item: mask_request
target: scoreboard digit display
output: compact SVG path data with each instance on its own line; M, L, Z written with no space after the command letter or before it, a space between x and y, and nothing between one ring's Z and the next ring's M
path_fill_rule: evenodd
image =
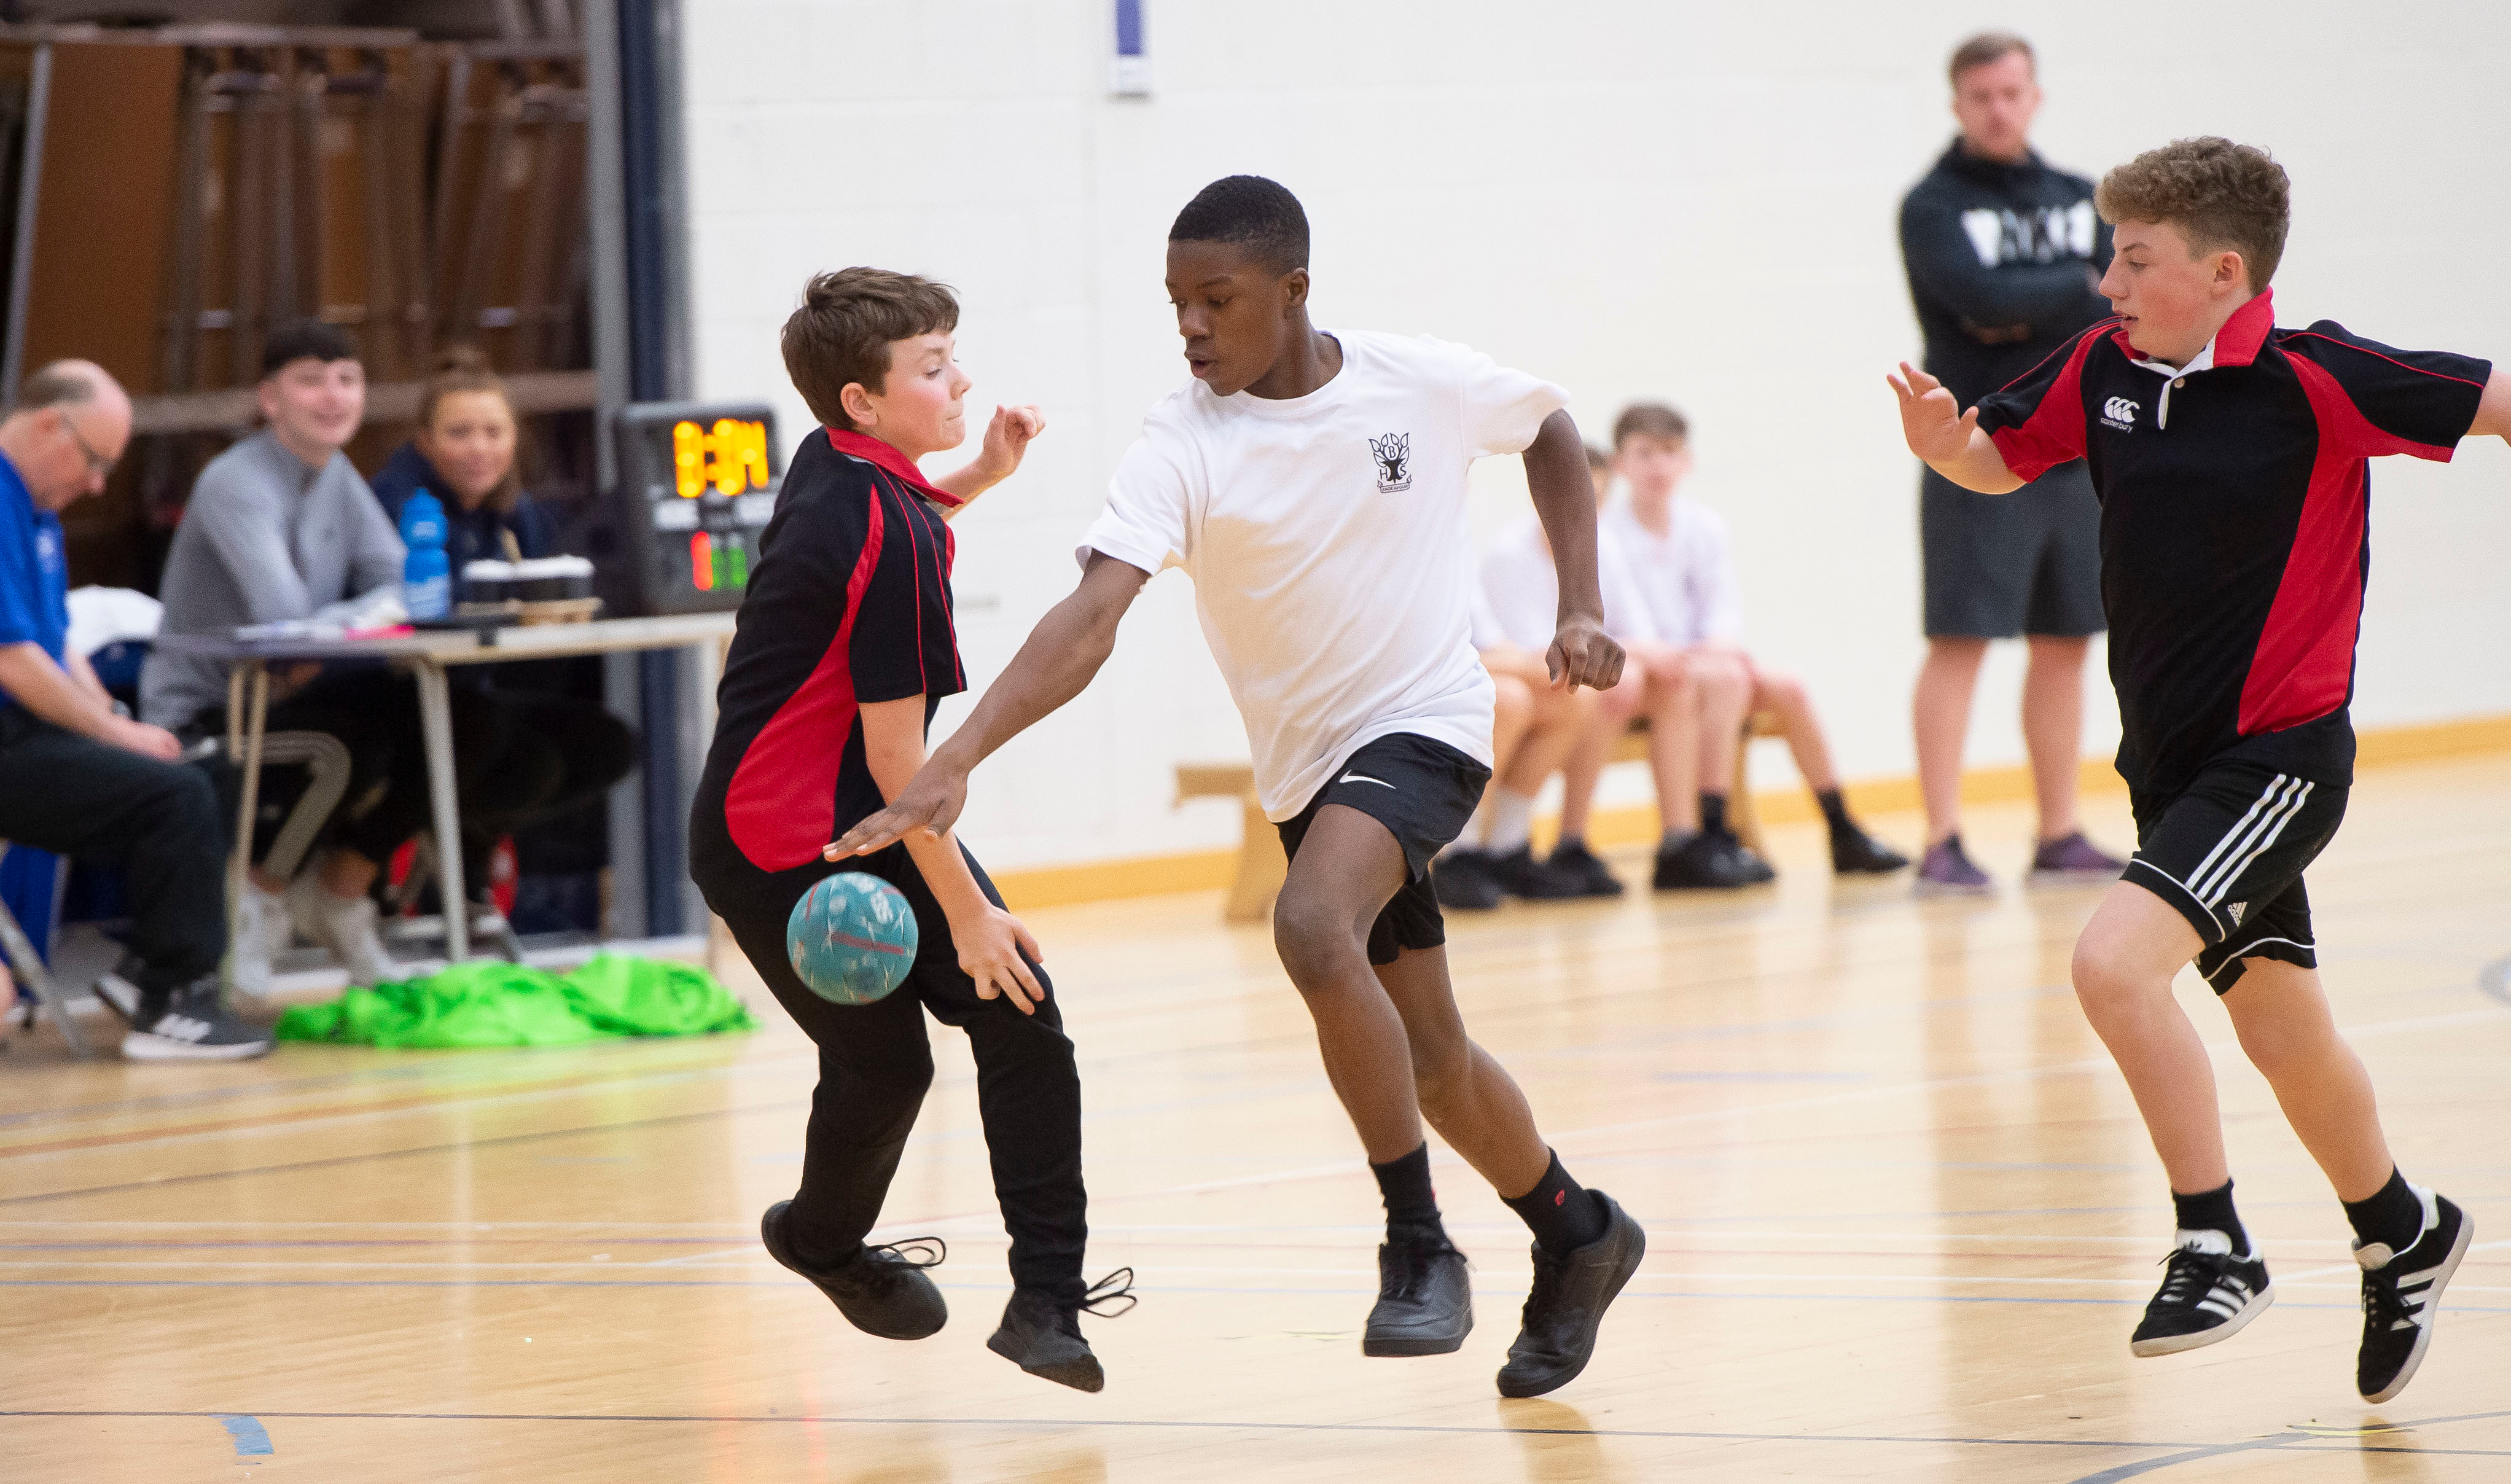
M781 472L776 466L774 412L764 404L650 403L623 407L615 421L628 563L636 577L636 603L648 614L715 610L738 607L757 553L757 539L773 513Z

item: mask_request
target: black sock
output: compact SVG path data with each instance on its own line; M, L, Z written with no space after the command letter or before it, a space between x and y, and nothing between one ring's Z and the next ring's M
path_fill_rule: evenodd
M1717 834L1725 832L1727 827L1726 817L1727 800L1723 794L1702 793L1699 798L1700 829L1702 834Z
M1835 788L1816 792L1815 798L1834 838L1861 833L1847 812L1841 791Z
M2172 1192L2178 1228L2184 1230L2215 1230L2222 1232L2229 1238L2235 1256L2249 1256L2250 1248L2246 1232L2236 1213L2232 1197L2232 1182L2228 1181L2217 1190L2193 1193Z
M2383 1242L2394 1252L2404 1251L2419 1237L2423 1224L2422 1201L2393 1165L2392 1173L2384 1187L2364 1200L2341 1203L2360 1243Z
M1600 1238L1608 1227L1603 1201L1568 1176L1555 1152L1545 1173L1532 1190L1520 1196L1503 1200L1528 1226L1539 1245L1554 1256L1564 1256Z
M1439 1210L1436 1204L1430 1173L1426 1141L1417 1148L1394 1160L1370 1166L1379 1185L1386 1211L1390 1236L1401 1234L1445 1234Z

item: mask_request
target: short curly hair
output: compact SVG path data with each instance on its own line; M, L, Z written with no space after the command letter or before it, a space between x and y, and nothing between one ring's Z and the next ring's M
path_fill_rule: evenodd
M784 325L779 341L789 374L815 418L828 427L852 430L841 402L845 385L859 383L875 395L884 392L892 342L931 333L955 332L960 308L948 286L910 274L861 266L818 274L805 286L803 300Z
M1171 241L1207 241L1241 247L1277 277L1309 266L1310 227L1302 206L1290 190L1267 177L1235 175L1210 183L1178 215L1169 236Z
M2216 137L2183 138L2144 153L2106 173L2097 190L2096 203L2102 217L2112 223L2128 220L2174 224L2199 254L2230 249L2241 254L2253 293L2266 290L2281 259L2290 224L2290 182L2286 172L2264 149Z

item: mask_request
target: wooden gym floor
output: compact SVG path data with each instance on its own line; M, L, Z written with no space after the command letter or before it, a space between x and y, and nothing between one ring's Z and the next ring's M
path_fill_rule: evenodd
M2125 1344L2171 1228L2163 1182L2125 1094L2064 987L2069 944L2097 890L1918 904L1903 880L1833 884L1806 826L1774 832L1782 884L1752 895L1503 911L1458 923L1451 946L1469 1021L1518 1075L1572 1169L1621 1198L1649 1228L1652 1248L1585 1377L1548 1400L1502 1402L1490 1388L1526 1282L1524 1231L1464 1168L1442 1162L1443 1202L1476 1265L1481 1326L1458 1356L1365 1361L1355 1336L1371 1295L1374 1194L1263 931L1221 929L1212 894L1033 913L1084 1053L1097 1272L1132 1264L1145 1298L1133 1316L1088 1324L1112 1382L1095 1398L1026 1378L981 1347L1006 1291L962 1040L937 1035L942 1074L892 1196L889 1234L946 1234L951 1327L913 1347L864 1338L755 1246L754 1217L795 1179L812 1057L742 971L772 1025L752 1037L528 1052L408 1054L286 1047L264 1062L204 1069L69 1063L47 1035L0 1057L1 1476L14 1480L2498 1480L2511 1476L2511 1007L2480 984L2511 947L2511 769L2499 756L2367 771L2345 832L2311 879L2340 1018L2373 1067L2405 1168L2464 1202L2480 1225L2427 1366L2397 1404L2369 1409L2351 1391L2357 1294L2341 1215L2193 977L2182 992L2217 1048L2244 1209L2276 1269L2278 1305L2230 1344L2137 1362ZM2028 822L2012 807L1971 821L1982 856L2010 880ZM2097 834L2124 844L2123 800L2093 800Z

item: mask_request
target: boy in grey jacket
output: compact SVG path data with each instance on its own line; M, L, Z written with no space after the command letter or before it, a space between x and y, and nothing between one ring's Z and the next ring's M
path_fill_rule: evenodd
M365 414L365 376L353 343L337 327L309 321L275 331L266 342L258 400L267 426L212 460L199 477L172 546L161 586L165 634L210 634L275 620L344 617L398 588L405 557L403 543L343 450ZM291 927L330 948L357 984L401 977L382 946L368 890L383 861L424 822L427 800L414 696L408 681L375 666L324 673L306 664L282 675L267 720L272 730L317 730L336 735L352 753L353 772L335 844L321 866L292 884L256 876L243 905L232 963L236 986L253 994L267 991L271 957L289 944ZM218 661L159 650L148 661L141 683L142 713L152 723L197 736L224 729L228 666Z

